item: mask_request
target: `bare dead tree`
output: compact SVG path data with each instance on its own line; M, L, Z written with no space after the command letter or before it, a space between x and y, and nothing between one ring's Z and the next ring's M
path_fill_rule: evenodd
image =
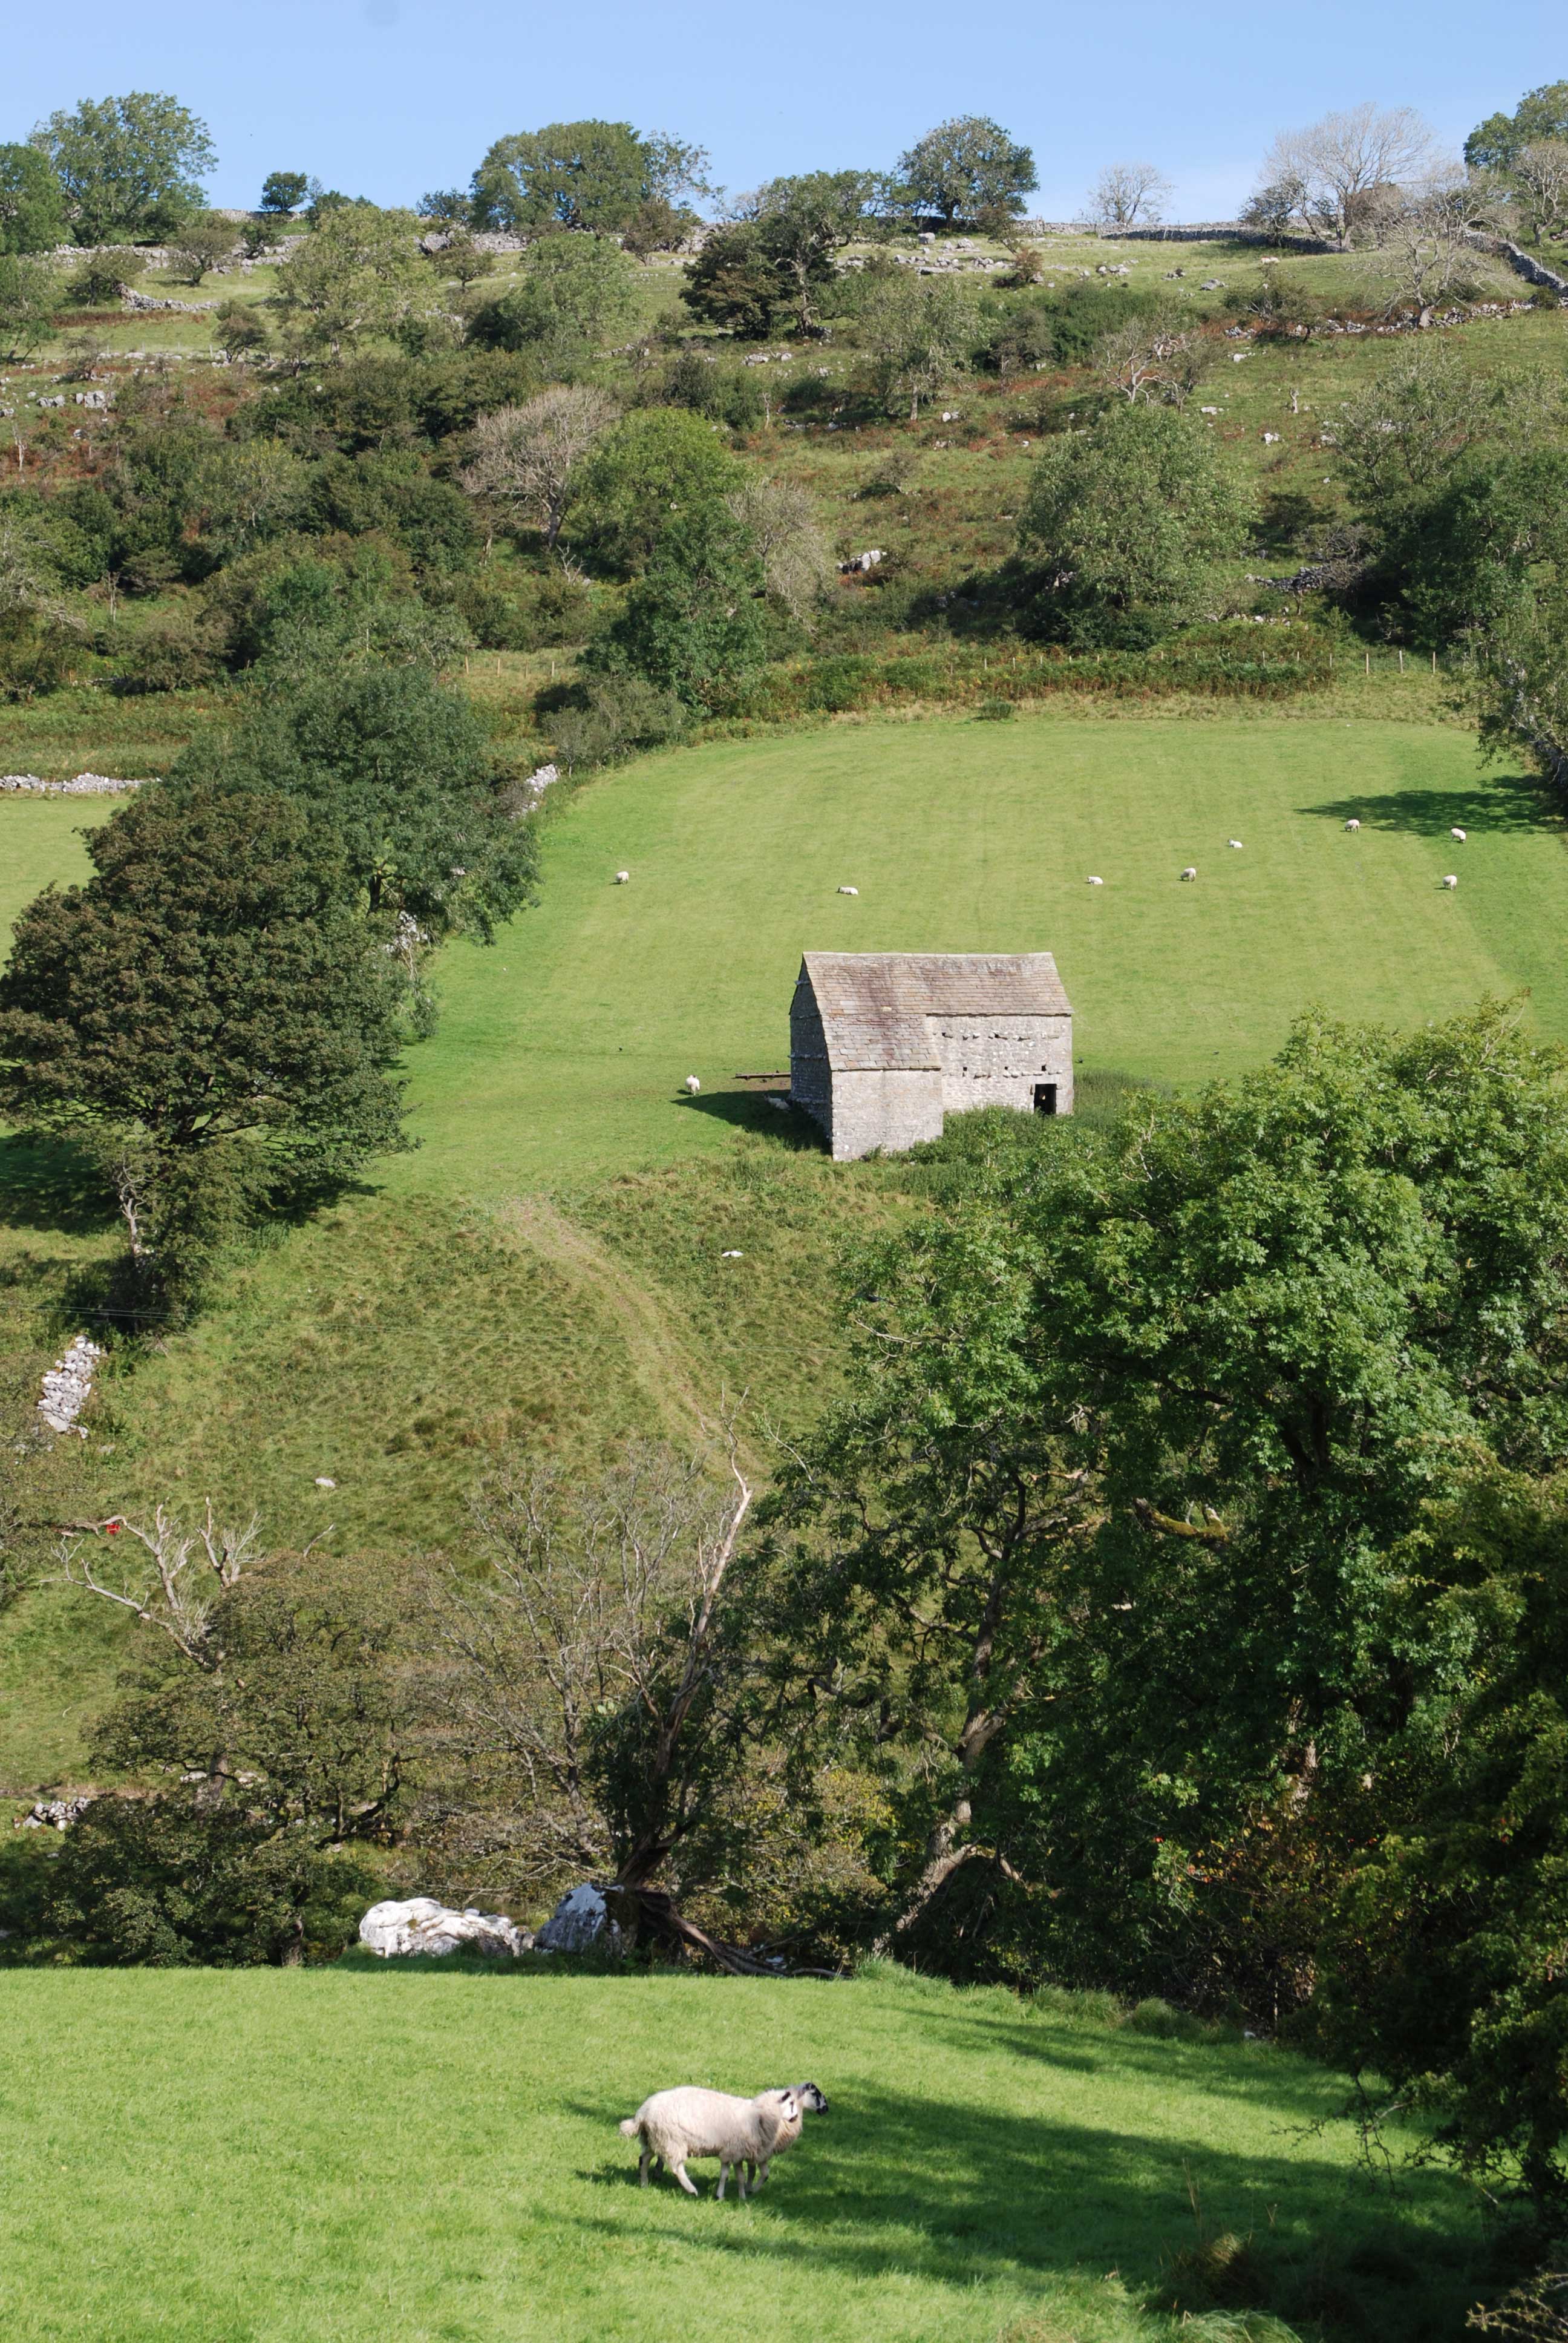
M1557 240L1568 231L1568 139L1544 139L1524 146L1510 167L1509 177L1533 240L1539 246L1544 236Z
M255 1515L242 1531L218 1528L209 1498L201 1521L190 1530L158 1504L150 1528L119 1516L72 1524L59 1549L63 1580L133 1613L142 1622L166 1634L191 1664L209 1672L219 1664L208 1630L212 1614L221 1596L265 1558L256 1551L261 1525ZM114 1575L104 1571L97 1557L107 1550L116 1555Z
M1380 206L1360 264L1362 277L1386 289L1386 313L1408 303L1424 312L1461 286L1478 285L1492 292L1507 290L1507 272L1476 246L1477 206L1474 189L1459 168L1439 166Z
M509 1843L537 1881L572 1868L609 1881L621 1918L743 1972L763 1966L696 1927L653 1883L668 1860L700 1823L729 1753L722 1696L729 1658L726 1589L753 1492L739 1464L732 1421L722 1427L727 1486L717 1482L711 1458L638 1442L596 1480L573 1487L556 1465L522 1461L501 1467L483 1486L473 1511L489 1568L478 1586L452 1573L436 1596L448 1668L442 1697L454 1743L469 1764L498 1769L520 1805Z
M1163 204L1172 191L1171 180L1150 162L1130 162L1111 165L1103 169L1089 192L1090 218L1104 232L1160 223Z
M1151 397L1181 407L1212 365L1212 351L1205 337L1168 315L1131 320L1104 337L1094 350L1093 366L1103 380L1131 402Z
M1351 109L1329 114L1307 127L1279 133L1263 164L1261 183L1270 188L1297 185L1305 222L1332 236L1343 249L1354 229L1374 210L1379 192L1419 176L1432 162L1432 134L1422 116L1411 107L1381 109L1368 101Z
M459 477L468 493L509 505L541 531L548 548L555 548L582 459L617 416L616 403L604 392L587 385L561 385L550 388L521 406L507 407L479 417L475 427L473 458Z
M836 564L809 491L794 482L771 478L759 473L726 499L731 510L748 529L762 565L767 587L798 621L804 623L837 577Z

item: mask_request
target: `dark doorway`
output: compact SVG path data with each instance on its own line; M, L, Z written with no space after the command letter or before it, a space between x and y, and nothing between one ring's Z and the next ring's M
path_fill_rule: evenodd
M1058 1085L1054 1082L1042 1082L1034 1084L1033 1092L1034 1110L1037 1114L1054 1116L1058 1111Z

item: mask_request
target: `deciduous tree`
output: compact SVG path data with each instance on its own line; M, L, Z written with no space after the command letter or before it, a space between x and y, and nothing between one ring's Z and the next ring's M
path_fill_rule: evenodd
M1033 155L989 117L953 116L927 134L900 158L899 170L914 210L933 215L950 227L961 221L976 224L1022 214L1025 196L1038 186Z
M504 407L480 417L474 427L474 456L461 477L467 490L512 508L526 523L538 528L548 548L554 548L587 457L616 418L616 405L607 393L588 386L559 386L522 406Z
M1367 220L1380 193L1417 176L1431 162L1433 151L1432 133L1412 107L1381 109L1369 101L1351 109L1330 114L1302 129L1280 133L1263 165L1262 183L1271 187L1298 184L1304 191L1303 205L1306 218L1345 246L1354 227Z
M1113 232L1141 223L1147 225L1157 224L1161 216L1161 206L1171 192L1171 181L1151 162L1111 164L1101 172L1089 193L1089 217L1103 230Z
M45 252L65 239L69 231L65 192L49 158L32 145L0 144L0 254L8 255Z
M32 144L48 156L63 187L78 244L157 239L173 232L201 200L200 181L216 166L216 156L206 124L169 95L135 91L122 97L81 101L74 110L55 112L33 131Z

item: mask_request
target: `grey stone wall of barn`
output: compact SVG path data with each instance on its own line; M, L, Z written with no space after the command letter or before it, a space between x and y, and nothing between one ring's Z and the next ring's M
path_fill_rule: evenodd
M888 1071L839 1071L833 1076L830 1114L826 1124L834 1161L856 1160L879 1148L893 1153L940 1135L943 1122L943 1076L938 1068Z
M814 1116L831 1141L832 1082L822 1021L812 989L803 977L797 982L790 1011L790 1097L794 1104Z
M1033 1109L1035 1085L1044 1081L1057 1084L1057 1112L1070 1113L1073 1104L1073 1068L1070 1016L1032 1017L1014 1014L967 1015L930 1016L926 1021L942 1061L942 1104L947 1113L1000 1104L1028 1112Z

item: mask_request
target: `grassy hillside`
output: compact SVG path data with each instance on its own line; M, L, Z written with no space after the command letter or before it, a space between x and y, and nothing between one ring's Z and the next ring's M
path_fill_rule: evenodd
M788 1064L788 1001L804 947L1054 950L1077 1009L1080 1071L1189 1083L1257 1062L1304 1002L1402 1024L1527 986L1538 1030L1568 1040L1568 981L1557 945L1568 910L1568 867L1559 827L1521 781L1479 769L1472 738L1454 728L1262 718L1189 723L1026 718L1006 726L949 719L708 744L604 774L549 809L542 900L488 950L454 947L441 961L442 1025L408 1062L417 1147L307 1228L270 1232L202 1320L156 1346L117 1353L102 1382L89 1459L106 1508L213 1498L231 1518L259 1512L269 1544L297 1544L332 1525L336 1544L397 1555L464 1542L468 1493L491 1455L511 1444L587 1460L633 1431L688 1441L727 1395L747 1393L752 1423L809 1419L842 1372L837 1270L841 1249L912 1202L897 1166L830 1166L809 1125L733 1080ZM0 1624L0 1782L57 1779L83 1765L81 1731L110 1684L122 1643L113 1625L46 1592ZM116 1241L107 1213L68 1159L0 1146L0 1258L22 1346L56 1345L84 1322L80 1271ZM46 881L84 867L78 830L99 806L0 801L5 914Z
M1228 2230L1251 2239L1250 2298L1302 2322L1400 2342L1456 2328L1474 2280L1475 2217L1455 2183L1415 2173L1392 2201L1358 2172L1334 2078L1262 2045L1165 2039L1109 2024L1067 1996L1027 2005L1002 1992L960 1994L896 1972L842 1985L447 1974L351 1964L328 1972L10 1974L0 1980L7 2033L0 2308L39 2343L352 2343L388 2333L514 2343L729 2343L737 2334L883 2343L1161 2343L1177 2326L1143 2308L1183 2275L1194 2247ZM810 2076L830 2100L754 2203L714 2202L709 2165L700 2202L635 2183L635 2150L614 2128L650 2089L687 2078L745 2091Z
M954 719L723 744L645 761L588 787L549 824L544 901L495 950L455 950L442 965L443 1027L410 1066L419 1153L388 1169L392 1187L487 1192L725 1148L735 1121L778 1120L731 1077L787 1066L789 1003L802 949L1053 950L1075 1006L1079 1063L1181 1083L1237 1071L1274 1049L1304 1001L1399 1024L1446 1013L1485 992L1531 986L1541 1029L1568 1040L1568 982L1554 942L1568 911L1568 867L1559 832L1522 783L1479 769L1473 739L1454 729L1318 722L1103 723L1066 719L996 725ZM705 1085L696 1102L678 1089L689 1071ZM1439 886L1459 861L1460 889Z

